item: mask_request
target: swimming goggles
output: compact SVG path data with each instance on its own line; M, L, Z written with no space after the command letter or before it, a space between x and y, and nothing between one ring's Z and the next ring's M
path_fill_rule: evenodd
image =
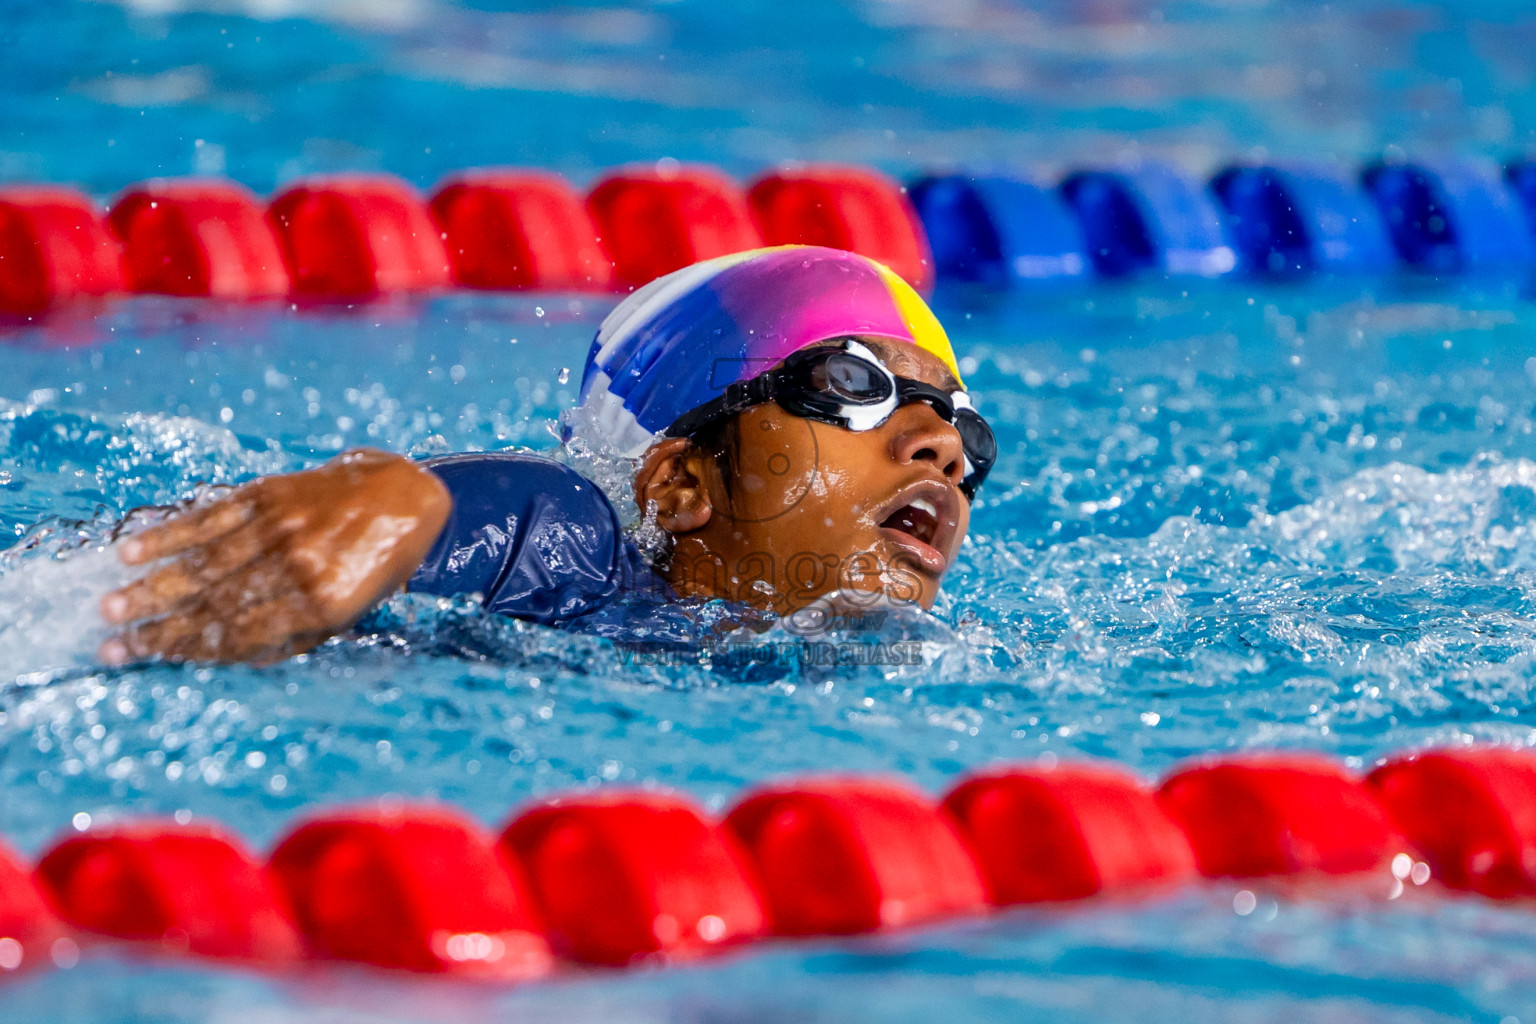
M819 346L795 352L771 371L729 385L721 396L683 415L664 433L670 437L688 437L710 422L773 401L790 414L860 432L879 428L900 406L924 401L960 434L964 456L964 476L959 487L970 501L996 461L996 434L975 410L966 391L947 392L928 383L894 374L869 348L849 338L837 346Z

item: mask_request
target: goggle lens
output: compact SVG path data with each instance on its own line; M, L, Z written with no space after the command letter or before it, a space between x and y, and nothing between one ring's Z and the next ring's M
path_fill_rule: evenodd
M963 446L968 457L975 466L990 468L996 460L997 448L995 435L989 424L974 410L962 409L957 411L954 423L961 436Z
M822 365L818 383L826 390L843 399L859 404L875 404L887 399L891 393L891 379L883 369L856 355L844 352L838 352L828 356Z

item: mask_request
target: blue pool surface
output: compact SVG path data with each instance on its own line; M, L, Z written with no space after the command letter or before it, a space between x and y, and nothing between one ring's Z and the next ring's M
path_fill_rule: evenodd
M493 826L533 795L610 783L678 788L719 809L760 779L828 770L903 774L936 793L967 769L1005 759L1109 757L1150 778L1201 752L1280 748L1324 751L1362 769L1395 750L1482 739L1530 745L1536 650L1536 312L1528 280L1437 281L1394 276L1275 285L1144 280L998 296L946 292L937 304L1003 452L935 617L896 619L887 632L928 642L925 668L781 669L748 677L699 667L637 667L612 645L415 598L398 598L362 633L275 667L42 668L90 649L87 622L57 635L57 657L0 628L0 835L31 855L79 821L182 812L227 823L260 849L313 806L385 798L445 799ZM953 164L1063 168L1140 151L1207 172L1229 155L1376 156L1384 145L1494 157L1520 150L1536 110L1535 21L1521 5L1089 3L1056 10L1000 2L599 6L538 10L429 0L14 2L0 31L11 73L0 79L0 176L74 182L101 196L154 173L225 172L261 190L302 172L385 168L426 186L452 168L493 162L549 165L582 182L624 160L706 159L743 174L785 157L867 161L898 175ZM0 1019L43 1022L810 1021L1289 1021L1536 1021L1536 912L1418 889L1388 902L1385 883L1259 891L1251 914L1234 911L1235 883L1214 883L1149 900L1035 909L864 939L773 944L694 966L624 973L578 972L519 988L461 985L338 967L284 977L97 953L73 969L0 980ZM80 520L85 537L134 506L184 498L195 485L308 466L356 444L418 454L516 445L549 450L607 297L452 294L348 309L131 299L0 334L0 546L0 607L29 597L43 559L15 544Z

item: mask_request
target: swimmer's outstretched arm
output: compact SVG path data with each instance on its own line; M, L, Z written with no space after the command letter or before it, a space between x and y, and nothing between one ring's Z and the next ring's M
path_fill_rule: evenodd
M100 607L106 621L123 629L100 647L99 658L110 665L157 657L181 660L270 662L304 651L349 627L368 610L407 582L440 534L452 507L448 491L433 473L404 458L375 450L356 450L313 470L255 480L204 506L188 510L121 543L118 556L129 566L166 560L146 576L105 596Z

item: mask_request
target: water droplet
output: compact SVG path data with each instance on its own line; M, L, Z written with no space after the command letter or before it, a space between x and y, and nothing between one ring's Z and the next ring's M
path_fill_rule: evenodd
M60 969L72 969L79 961L79 946L71 939L66 937L57 939L52 945L50 952L54 962Z

